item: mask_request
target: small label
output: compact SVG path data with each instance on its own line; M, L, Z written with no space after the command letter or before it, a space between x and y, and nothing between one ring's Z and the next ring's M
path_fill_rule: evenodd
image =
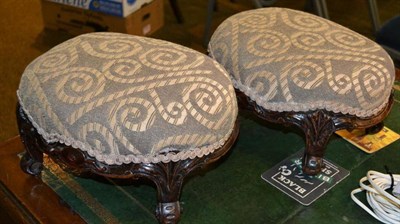
M261 178L304 205L308 206L317 199L327 192L334 186L350 174L350 172L341 167L338 166L327 160L324 160L325 165L320 174L313 176L306 175L302 171L302 159L303 149L295 154L284 160L272 168L262 174Z
M365 134L365 129L356 129L351 132L344 130L337 131L336 134L342 137L349 142L365 152L369 153L373 153L381 149L399 139L400 135L386 127L385 126L382 130L375 134Z

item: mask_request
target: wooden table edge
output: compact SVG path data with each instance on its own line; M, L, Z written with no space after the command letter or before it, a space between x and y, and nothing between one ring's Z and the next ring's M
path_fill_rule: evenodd
M24 148L18 135L0 144L0 165L2 169L0 173L0 208L6 209L12 219L17 223L85 223L85 221L68 207L62 204L59 196L48 186L40 179L29 175L23 172L19 166L19 159L18 154L24 151Z

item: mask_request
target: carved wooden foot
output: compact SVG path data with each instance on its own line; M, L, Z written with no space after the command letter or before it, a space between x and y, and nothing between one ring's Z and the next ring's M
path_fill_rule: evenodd
M43 168L43 153L40 149L39 142L37 142L42 140L36 130L30 122L24 113L21 107L18 104L17 109L17 121L19 129L20 137L25 147L26 151L23 156L20 162L20 166L24 172L32 175L39 176Z
M324 166L323 159L323 149L316 150L314 149L306 149L302 160L303 166L302 165L303 172L309 175L315 175L319 173L325 165ZM315 154L321 153L322 151L322 155L312 155Z
M174 201L176 202L163 203L159 203L157 206L156 212L156 216L159 221L159 223L168 224L173 224L177 223L180 219L180 215L182 210L180 206L180 202L178 201Z
M382 130L384 126L384 122L381 122L373 126L366 128L365 131L366 134L375 134Z
M43 163L39 160L32 158L30 154L27 152L25 152L21 159L20 164L21 169L25 172L32 175L36 176L40 175L41 172L43 168Z
M195 161L199 159L192 160L188 160L176 162L157 164L158 170L157 175L150 177L157 186L157 193L158 203L156 211L156 216L160 223L167 224L173 224L177 223L180 219L181 213L181 208L179 200L182 188L183 183L185 176L198 167L198 162Z
M150 179L157 185L157 193L158 203L156 211L156 216L160 223L167 224L172 224L177 223L180 219L182 209L179 200L184 182L184 178L195 170L200 169L218 160L227 153L237 137L239 132L238 127L238 122L236 122L234 130L231 136L225 144L218 150L213 153L203 157L196 157L193 159L182 160L177 162L149 164L147 170L151 170L151 175L145 175L145 177Z
M317 110L317 111L310 113L305 114L302 118L302 125L298 126L304 131L306 139L306 147L305 152L303 158L303 172L310 175L316 175L321 171L324 166L323 159L324 153L328 142L331 136L335 130L335 125L333 120L331 116L321 110Z

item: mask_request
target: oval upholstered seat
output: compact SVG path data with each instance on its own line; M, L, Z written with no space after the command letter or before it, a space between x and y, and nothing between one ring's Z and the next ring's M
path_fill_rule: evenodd
M319 109L324 109L338 113L355 115L359 117L369 117L381 111L387 104L395 77L394 66L387 53L378 45L372 41L342 26L327 20L304 12L281 8L264 8L239 13L225 20L214 33L209 44L209 54L226 68L230 74L236 88L244 93L258 104L268 110L277 111L307 111Z
M237 115L236 100L231 82L225 70L217 63L205 55L195 51L166 41L115 33L93 33L79 36L54 47L31 63L26 69L22 76L18 92L19 102L23 110L43 138L48 142L60 142L86 152L98 160L109 164L138 163L151 163L175 161L207 155L222 146L232 133Z

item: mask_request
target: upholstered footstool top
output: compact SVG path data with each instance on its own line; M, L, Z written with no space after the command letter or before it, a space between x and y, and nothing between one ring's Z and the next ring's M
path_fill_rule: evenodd
M359 117L369 117L381 111L387 104L394 80L394 66L392 61L384 50L374 42L344 27L332 22L310 14L285 8L265 8L243 12L230 17L221 24L213 35L209 44L209 54L226 68L231 76L235 87L267 110L278 111L308 111L318 109L324 109L338 113L355 115Z
M236 89L240 105L253 111L259 117L270 122L294 126L303 130L306 138L306 145L302 163L304 173L313 175L321 172L323 165L323 155L330 137L335 131L343 129L365 128L367 134L377 131L384 126L382 122L389 112L393 101L392 88L395 76L393 63L389 56L379 45L357 33L331 21L304 12L283 8L266 8L242 12L228 18L219 26L213 35L209 44L209 55L222 64L229 73Z
M39 57L28 66L23 74L18 91L19 102L23 110L39 133L49 143L56 142L65 144L84 151L98 160L107 164L152 163L175 161L204 156L223 146L233 131L237 115L236 99L230 79L223 68L208 57L195 51L166 41L115 33L93 33L76 37L57 46Z

